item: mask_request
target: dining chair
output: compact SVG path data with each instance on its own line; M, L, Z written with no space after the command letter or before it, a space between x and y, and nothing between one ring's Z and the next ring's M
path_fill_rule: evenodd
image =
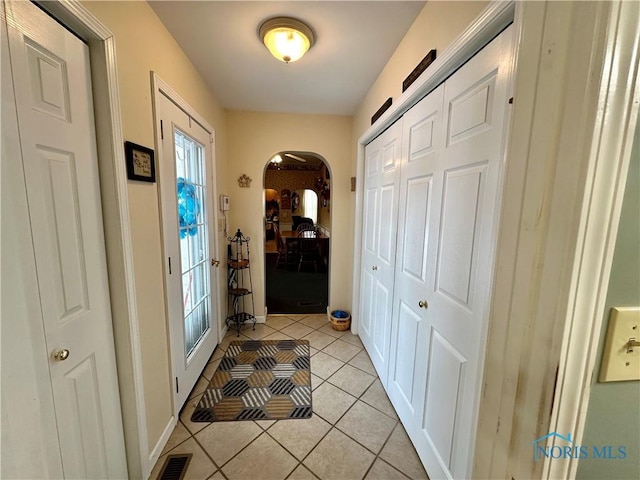
M299 253L298 271L299 273L303 265L313 265L315 273L318 271L318 262L320 258L320 249L318 239L316 236L310 237L301 236L299 239L299 248L298 255Z
M287 266L293 261L297 260L298 250L298 243L297 239L289 239L285 242L281 234L278 226L274 224L275 229L274 230L276 241L277 250L276 267Z
M302 232L307 232L311 231L316 232L316 228L313 224L307 223L302 223L296 228L297 236L300 236L301 231Z

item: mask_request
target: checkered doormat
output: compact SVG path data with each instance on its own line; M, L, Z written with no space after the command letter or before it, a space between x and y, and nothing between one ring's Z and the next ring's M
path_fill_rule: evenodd
M191 418L192 422L204 422L246 420L272 420L294 418L310 418L312 413L310 374L310 355L309 342L305 340L282 340L252 341L232 341L229 346Z

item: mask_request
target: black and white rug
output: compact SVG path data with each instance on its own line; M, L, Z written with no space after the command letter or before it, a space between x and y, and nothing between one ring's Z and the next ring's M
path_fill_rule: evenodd
M311 417L312 413L309 342L305 340L232 341L212 378L212 379L190 419L194 422L212 422L217 421L299 419Z

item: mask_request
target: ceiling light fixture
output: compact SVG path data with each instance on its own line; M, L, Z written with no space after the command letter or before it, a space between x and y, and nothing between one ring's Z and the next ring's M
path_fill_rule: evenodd
M263 22L259 29L259 34L260 38L275 58L286 63L293 62L300 59L313 45L315 41L315 35L309 26L300 20L288 17L274 17Z

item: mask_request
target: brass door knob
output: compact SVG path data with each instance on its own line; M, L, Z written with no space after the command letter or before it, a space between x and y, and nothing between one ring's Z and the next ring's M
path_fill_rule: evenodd
M56 351L53 354L54 359L58 361L62 361L66 360L69 356L71 352L67 349L61 349Z
M428 307L428 302L426 300L423 300L419 301L419 307L422 308L427 309Z

